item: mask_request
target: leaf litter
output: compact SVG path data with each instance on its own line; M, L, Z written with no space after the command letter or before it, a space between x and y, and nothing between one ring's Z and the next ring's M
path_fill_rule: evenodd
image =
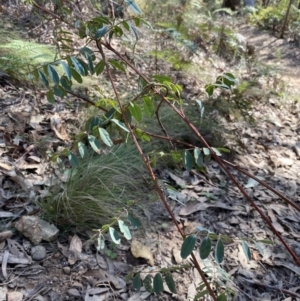
M241 300L275 300L282 297L287 301L291 295L299 299L299 268L295 265L278 240L263 222L259 216L239 194L229 181L225 180L223 172L213 162L207 165L208 174L215 177L206 179L192 173L168 171L169 185L175 182L179 196L174 196L169 200L172 205L178 219L183 219L187 233L197 233L197 227L209 230L214 246L220 234L225 245L224 267L217 266L211 258L208 262L202 262L199 257L202 268L213 274L219 273ZM188 286L189 297L196 293L195 287L202 281L193 271L179 269L172 273L177 285L178 296L168 295L159 299L144 291L136 292L123 280L129 270L151 273L149 266L144 264L135 267L127 262L125 250L118 251L117 260L113 260L102 254L96 253L91 245L85 249L81 238L75 234L67 240L60 238L51 244L43 242L47 250L47 256L40 262L33 262L31 257L27 239L2 232L2 237L6 238L6 243L1 245L0 259L2 266L3 293L11 297L12 291L19 290L14 298L29 300L49 297L53 300L62 300L67 295L72 298L83 298L87 300L107 300L112 297L116 300L187 300L186 291ZM42 104L41 109L33 110L31 101L37 101L32 90L21 91L13 87L0 87L1 95L9 95L0 107L6 113L1 117L0 146L1 214L6 229L10 229L13 221L28 212L32 201L39 196L47 194L50 171L45 159L48 150L52 150L69 142L68 126L77 119L77 111L66 108L65 104L48 105L42 93L38 97ZM235 162L255 173L284 194L290 196L296 202L300 201L299 178L300 174L299 127L300 110L299 103L288 102L283 108L273 96L268 101L257 104L254 114L258 124L254 129L240 123L229 124L240 134L241 142L246 148L237 152ZM182 242L174 227L165 216L161 214L162 207L156 203L151 224L145 231L147 238L145 244L132 242L131 249L136 244L138 251L135 255L149 260L150 265L157 269L172 266L174 259L177 264L188 264L178 256ZM256 182L241 175L236 175L259 206L268 216L273 224L299 256L300 214ZM241 242L246 241L251 251L252 259L247 258ZM134 232L134 239L143 239L138 232ZM162 222L167 223L168 228L160 228ZM29 138L23 138L22 133L30 133ZM20 104L18 111L12 106ZM255 38L248 33L250 41ZM69 283L70 275L73 281Z

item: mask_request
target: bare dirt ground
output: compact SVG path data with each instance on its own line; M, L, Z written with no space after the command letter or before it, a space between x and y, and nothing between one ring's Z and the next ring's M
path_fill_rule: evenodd
M151 252L144 257L154 259L153 267L146 260L133 258L130 251L130 243L125 242L121 248L114 250L116 259L97 253L94 246L86 244L88 235L84 233L61 234L51 243L43 242L38 245L45 248L46 254L37 259L33 245L14 230L13 224L22 215L36 214L29 194L47 185L46 162L38 160L38 155L28 145L15 148L11 137L24 133L24 126L29 123L38 137L45 131L52 132L53 143L60 143L57 131L50 127L50 117L47 105L33 114L29 108L24 120L12 110L8 115L8 109L21 102L23 112L37 100L34 91L24 89L24 93L19 97L17 91L8 85L1 88L1 101L7 105L1 107L3 114L1 124L7 126L1 137L1 217L3 221L2 230L13 231L6 242L2 231L1 256L2 265L0 295L0 300L98 300L192 300L201 279L194 269L184 269L184 265L190 262L179 257L181 239L159 202L153 204L145 214L145 228L141 231L133 231L135 240L148 247ZM213 257L201 264L211 280L219 279L234 292L233 300L300 300L300 269L278 239L227 178L214 161L207 165L208 175L166 170L160 172L168 184L177 188L176 201L170 199L170 204L179 220L184 221L185 233L196 233L196 227L204 228L222 237L225 244L225 262L219 266L214 263ZM245 98L254 97L253 114L256 120L256 125L250 125L245 122L233 122L228 125L239 138L239 145L233 162L264 180L298 205L300 201L300 153L299 92L300 64L299 49L286 41L277 39L267 32L263 32L244 24L239 31L255 48L257 60L264 64L278 67L271 84L275 90L280 88L284 93L268 93L262 97L261 93L245 95ZM300 213L261 185L233 169L230 169L298 257L300 257ZM131 271L140 272L142 276L154 274L164 267L168 268L174 265L178 267L172 274L177 285L178 295L172 294L165 286L165 294L157 296L146 291L135 292L130 281L126 283L124 278ZM241 240L248 241L253 259L248 262L242 247ZM76 111L70 111L67 116L65 111L60 117L75 121ZM14 149L7 159L7 146ZM271 241L275 244L264 244L264 240ZM202 231L199 235L199 242L203 238Z

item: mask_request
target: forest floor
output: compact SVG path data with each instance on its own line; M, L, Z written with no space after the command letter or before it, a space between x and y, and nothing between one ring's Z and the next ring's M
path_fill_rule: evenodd
M48 145L60 144L62 140L69 140L68 133L56 124L71 124L76 122L78 112L64 107L53 114L53 105L48 105L43 93L24 87L5 85L0 90L2 127L0 149L1 211L2 225L0 258L2 262L0 300L87 300L127 300L131 301L146 300L193 300L201 280L196 270L180 267L190 262L180 257L181 238L159 202L153 203L145 212L145 229L133 233L134 241L147 247L146 259L152 258L155 264L151 267L146 260L138 260L131 255L129 242L125 242L122 248L113 250L116 258L97 253L93 246L86 246L87 236L74 232L60 234L57 239L50 243L44 241L38 244L47 251L39 260L32 254L39 251L29 241L14 230L13 223L23 215L35 215L37 208L32 200L50 185L46 161L40 158L32 146L39 140L39 153L46 153ZM215 161L207 164L207 175L167 169L159 171L171 186L177 187L179 202L170 199L170 203L176 216L183 221L186 233L195 233L198 226L223 237L225 245L225 262L219 267L213 260L201 261L196 251L202 267L212 280L219 279L233 292L233 300L300 300L300 268L259 215L226 177ZM236 141L226 143L235 150L232 162L265 181L299 206L300 200L300 101L300 48L285 40L246 24L239 20L238 32L255 48L255 65L248 76L259 73L258 66L267 66L273 75L264 77L259 85L245 91L242 97L252 102L251 112L255 120L254 124L232 118L222 120L224 127L234 133ZM233 168L230 168L263 213L267 215L275 228L300 259L300 213L273 193ZM135 292L131 284L124 281L127 274L133 270L144 275L157 273L162 267L169 267L173 265L179 266L172 274L177 286L178 295L172 294L165 286L165 293L160 295L149 294L145 289ZM186 73L182 79L188 91L185 99L203 93L204 83L195 83L193 76ZM220 67L233 73L241 68L220 60L212 73L218 75ZM16 147L18 139L23 135L28 124L33 128L27 144ZM251 250L253 260L247 261L241 241L247 241ZM43 139L51 133L51 141ZM211 73L211 64L204 72ZM148 37L148 33L144 33L144 42Z

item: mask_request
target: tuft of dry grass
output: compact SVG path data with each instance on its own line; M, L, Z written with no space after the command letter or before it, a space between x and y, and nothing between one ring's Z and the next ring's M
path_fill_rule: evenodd
M122 146L112 148L107 154L93 155L86 159L81 161L79 167L70 169L68 174L67 181L62 186L62 190L58 193L52 195L45 200L38 203L47 218L57 225L63 227L68 226L85 227L98 226L108 223L111 218L116 217L127 207L128 201L134 201L135 205L131 209L137 213L138 209L146 200L148 194L151 194L150 188L145 179L146 174L144 165L137 152L133 146L121 145Z

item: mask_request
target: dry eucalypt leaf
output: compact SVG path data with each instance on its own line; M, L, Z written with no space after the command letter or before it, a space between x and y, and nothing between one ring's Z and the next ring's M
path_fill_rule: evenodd
M131 246L131 252L135 258L143 258L147 259L150 265L153 266L154 266L154 260L150 249L148 246L144 245L136 240L133 240Z

